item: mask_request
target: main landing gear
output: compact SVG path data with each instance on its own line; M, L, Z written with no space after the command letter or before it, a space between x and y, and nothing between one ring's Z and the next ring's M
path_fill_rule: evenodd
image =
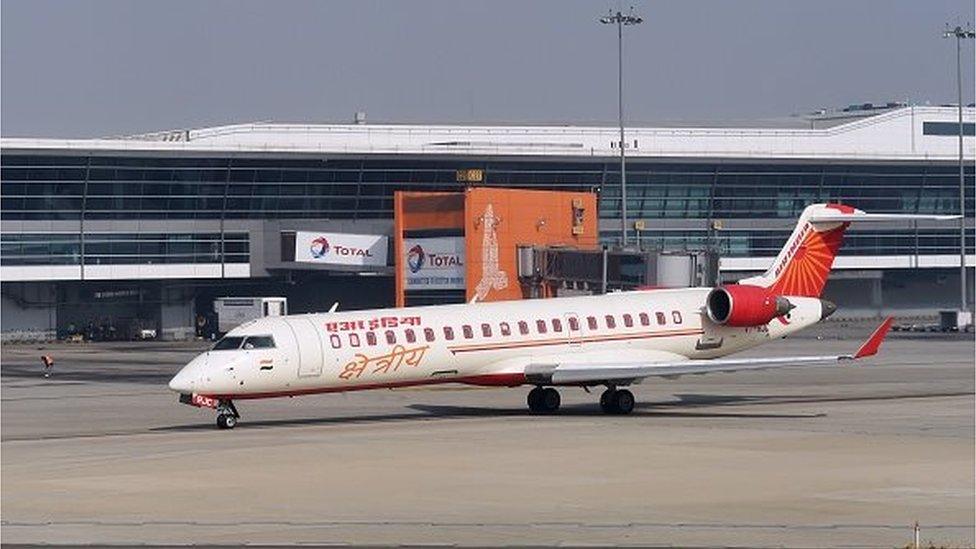
M608 414L623 415L631 413L635 406L635 397L629 390L610 387L600 396L600 406L603 412ZM561 399L558 391L551 387L545 388L538 385L528 393L527 401L530 411L537 414L555 413L560 407Z
M221 400L217 408L217 413L216 424L219 429L233 429L236 425L240 416L236 408L231 400Z
M558 410L561 402L561 398L557 390L553 388L536 387L529 392L527 399L529 409L534 413L552 413Z
M600 406L604 413L610 414L625 415L633 411L635 404L635 400L634 395L628 390L611 387L602 393L600 400Z

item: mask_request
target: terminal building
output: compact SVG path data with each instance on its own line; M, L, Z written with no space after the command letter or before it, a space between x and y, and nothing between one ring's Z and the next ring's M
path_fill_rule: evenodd
M289 313L327 311L335 301L344 309L395 304L394 254L382 251L383 261L306 261L298 245L310 231L393 244L395 191L457 193L471 186L597 193L597 211L592 213L599 241L612 246L621 240L621 204L618 130L608 126L491 126L258 123L100 139L3 138L0 222L3 339L59 337L93 325L112 325L120 337L140 327L151 327L166 339L191 337L198 319L219 296L287 296ZM785 241L803 207L814 202L842 202L870 212L946 214L960 213L957 108L892 105L881 108L870 106L746 127L670 125L626 130L628 216L632 222L631 242L647 249L670 251L716 250L722 280L733 280L764 270ZM825 293L846 309L874 314L882 310L927 312L959 306L960 235L957 224L916 222L851 228ZM966 227L973 234L974 108L965 108ZM967 238L966 262L974 266L974 241ZM320 256L330 245L312 240L313 255Z

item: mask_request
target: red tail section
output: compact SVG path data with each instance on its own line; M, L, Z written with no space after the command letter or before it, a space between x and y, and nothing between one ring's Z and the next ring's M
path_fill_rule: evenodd
M819 297L825 285L835 258L842 244L844 233L850 223L813 223L809 220L815 213L825 210L835 210L841 213L853 213L855 208L839 204L816 204L807 207L801 215L795 230L769 269L763 275L739 281L743 284L754 285L767 288L772 295Z
M810 230L789 261L782 266L773 283L769 288L772 294L815 297L819 297L822 292L835 258L842 244L847 223L825 232Z
M804 209L791 236L768 270L762 275L740 280L740 284L756 286L768 289L771 295L790 296L819 297L825 285L836 256L842 244L844 232L852 222L886 222L912 220L947 221L958 219L958 216L925 215L919 214L870 214L843 204L811 204Z

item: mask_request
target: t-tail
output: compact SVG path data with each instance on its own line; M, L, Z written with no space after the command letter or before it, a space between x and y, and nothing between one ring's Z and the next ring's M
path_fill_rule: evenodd
M835 259L842 245L845 232L852 222L887 222L907 220L923 220L942 221L958 219L958 216L900 214L871 214L843 204L811 204L804 209L792 234L767 271L761 275L740 280L739 284L766 288L773 295L819 297L822 293Z

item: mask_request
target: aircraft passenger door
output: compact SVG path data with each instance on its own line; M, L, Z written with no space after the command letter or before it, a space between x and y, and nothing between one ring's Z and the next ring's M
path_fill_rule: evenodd
M582 342L582 326L578 317L575 313L565 313L564 317L570 346L579 347Z
M305 377L320 376L322 372L324 359L324 350L319 330L313 322L307 318L296 317L285 319L292 329L297 340L298 358L298 377Z

